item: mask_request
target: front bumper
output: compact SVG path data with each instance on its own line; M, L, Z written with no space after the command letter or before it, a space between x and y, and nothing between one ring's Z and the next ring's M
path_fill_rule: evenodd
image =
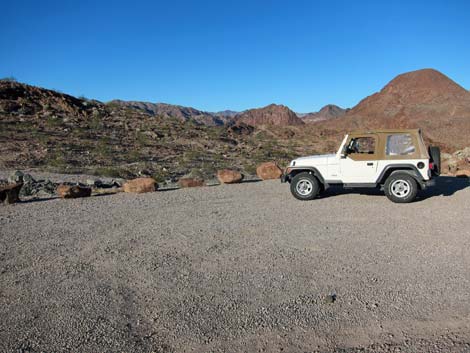
M284 183L290 181L289 175L287 174L282 174L281 179L281 183Z

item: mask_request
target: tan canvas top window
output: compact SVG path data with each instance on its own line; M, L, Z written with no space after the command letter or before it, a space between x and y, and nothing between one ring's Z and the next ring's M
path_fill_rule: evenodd
M386 149L386 155L390 156L401 155L411 155L415 153L416 149L413 142L412 136L409 134L395 134L387 136Z
M373 137L356 137L351 140L349 147L350 153L367 154L374 154L375 150L375 138Z

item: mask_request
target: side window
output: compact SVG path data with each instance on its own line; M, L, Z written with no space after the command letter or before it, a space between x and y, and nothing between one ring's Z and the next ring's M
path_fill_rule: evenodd
M410 155L415 153L416 149L413 142L412 136L409 134L395 134L387 136L386 151L386 155L390 156L401 155Z
M375 145L375 138L373 137L367 136L369 137L359 137L353 138L350 142L348 146L348 153L369 154L374 154L376 146Z

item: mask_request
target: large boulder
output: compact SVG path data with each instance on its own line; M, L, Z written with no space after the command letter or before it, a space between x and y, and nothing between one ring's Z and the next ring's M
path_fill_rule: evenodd
M282 176L282 171L276 163L272 162L265 162L258 166L256 170L257 176L263 180L274 179L278 179Z
M11 183L4 185L0 185L0 202L7 204L11 204L19 201L19 194L23 184L21 183Z
M58 186L56 191L60 198L76 198L87 197L91 196L91 192L92 192L91 188L77 185L71 186L63 184L62 184Z
M142 193L153 192L157 190L157 185L156 181L152 178L148 177L142 177L144 178L139 178L133 179L128 181L123 184L123 188L124 192L133 193Z
M455 175L456 177L463 178L470 178L470 170L458 170Z
M225 169L217 171L217 177L220 183L227 184L238 183L242 181L243 177L243 175L239 172L232 170L228 169Z
M182 178L178 180L178 184L181 188L194 187L199 187L204 186L204 180L193 178Z

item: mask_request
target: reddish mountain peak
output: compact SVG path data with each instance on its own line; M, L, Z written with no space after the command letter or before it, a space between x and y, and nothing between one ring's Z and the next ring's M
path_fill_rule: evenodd
M460 105L461 99L468 100L470 96L466 90L446 76L438 71L433 69L424 69L401 74L388 83L381 91L370 96L364 99L351 110L350 114L369 115L381 116L388 115L393 115L402 108L407 109L414 107L421 110L425 106L434 106L442 104L455 104Z
M238 120L253 126L262 125L278 125L282 126L291 125L302 125L303 121L291 110L287 106L282 105L271 104L262 108L252 109L245 111L237 116Z
M306 114L302 117L303 121L310 123L338 118L343 116L348 110L333 104L329 104L320 109L320 111Z
M448 95L465 95L467 91L448 77L435 69L424 69L410 72L399 75L391 81L382 89L381 93L382 93L415 94L426 91L429 96L442 95L450 96Z
M398 128L422 128L425 136L428 140L437 142L448 150L457 149L467 145L470 132L470 94L462 87L443 74L433 69L424 69L399 75L391 81L380 91L364 99L346 114L343 119L332 121L330 125L336 129L346 131L351 129Z
M333 104L327 104L329 105L325 105L323 108L322 107L318 113L322 114L323 115L336 116L341 115L344 113L345 109Z

